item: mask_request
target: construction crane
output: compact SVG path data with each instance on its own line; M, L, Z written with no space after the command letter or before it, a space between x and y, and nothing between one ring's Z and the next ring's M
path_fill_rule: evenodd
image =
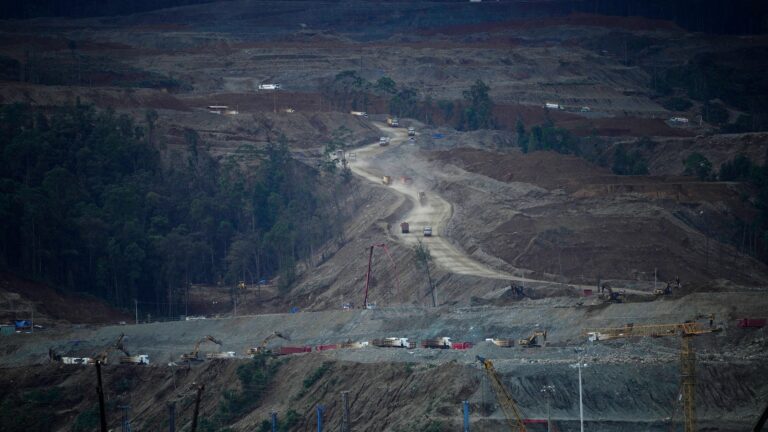
M371 309L376 306L368 304L368 296L370 284L372 273L372 261L373 253L374 249L378 247L384 249L385 253L389 258L393 266L398 292L400 289L399 278L397 272L397 268L395 263L390 254L386 244L383 243L379 244L374 244L369 247L369 256L367 274L366 272L365 292L363 306L363 308L367 309Z
M246 354L251 355L255 355L264 353L268 354L272 353L268 350L266 350L266 346L271 339L280 338L290 342L290 338L276 331L271 334L262 340L258 347L252 347L247 349Z
M476 356L477 360L481 363L497 396L498 400L511 431L518 432L526 432L527 430L519 408L512 397L504 386L499 375L495 369L492 361L479 356Z
M695 353L691 337L720 331L723 329L714 327L714 315L699 315L696 319L709 319L709 327L697 321L674 324L646 325L638 325L628 324L623 327L613 328L602 328L585 330L584 334L589 336L591 340L597 341L617 338L646 337L681 336L681 385L684 410L685 432L695 432Z
M127 356L131 356L124 347L123 342L125 335L121 333L114 342L91 359L93 363L99 362L103 364L106 364L110 353L115 350L119 350L123 352Z
M536 330L527 338L518 340L518 345L525 348L536 347L540 347L546 345L547 331L545 330ZM540 336L543 342L539 343L539 338Z
M200 345L205 342L211 342L221 346L222 342L212 336L207 335L196 342L193 349L190 353L185 353L180 356L181 361L199 361L201 360L198 356Z

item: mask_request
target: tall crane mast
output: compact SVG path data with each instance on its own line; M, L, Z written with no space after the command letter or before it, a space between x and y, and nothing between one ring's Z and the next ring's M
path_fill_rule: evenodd
M374 249L378 247L383 249L389 258L393 266L397 285L397 289L399 290L399 277L398 277L396 264L392 258L387 247L385 243L379 244L372 244L369 248L369 253L368 266L366 275L365 290L364 297L363 308L367 309L369 308L368 297L369 290L372 273L372 261L373 253Z
M498 400L511 431L516 432L528 432L519 409L517 405L512 397L504 386L499 375L495 369L492 361L479 356L477 356L477 360L482 364L485 372L488 377L495 392Z
M720 331L723 329L713 327L714 315L699 316L701 318L709 318L710 326L707 327L701 323L692 321L674 324L646 325L634 325L630 324L616 328L601 328L585 330L584 334L594 337L597 341L618 338L677 336L681 336L681 384L684 409L685 432L695 432L695 367L696 361L695 352L692 342L692 337Z

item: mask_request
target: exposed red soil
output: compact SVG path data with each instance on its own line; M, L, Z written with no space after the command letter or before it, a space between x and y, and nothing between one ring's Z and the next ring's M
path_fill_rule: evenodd
M418 33L425 36L439 34L460 35L478 33L491 33L512 30L537 29L542 27L565 26L571 26L617 28L627 30L639 31L646 30L660 30L683 31L671 21L661 20L656 20L640 17L630 17L604 16L579 13L575 13L564 17L536 19L514 20L491 23L486 23L448 26L418 31Z

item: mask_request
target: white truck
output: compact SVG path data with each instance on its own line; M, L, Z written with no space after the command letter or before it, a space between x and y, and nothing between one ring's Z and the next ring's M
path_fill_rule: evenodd
M357 116L367 118L368 116L369 115L365 112L361 111L350 111L350 114L354 116Z
M413 127L408 127L407 132L408 130L408 136L415 136L416 134L415 128Z
M394 128L395 127L399 127L399 119L396 117L388 117L387 120L387 125Z
M390 138L388 137L380 137L379 144L381 146L385 146L389 145L390 141Z
M259 90L277 90L281 89L281 84L261 84L258 86Z
M545 103L545 108L549 109L553 109L562 110L565 108L563 106L557 103L552 103L549 102Z
M432 235L432 227L430 226L425 226L423 229L423 233L424 237L431 237Z

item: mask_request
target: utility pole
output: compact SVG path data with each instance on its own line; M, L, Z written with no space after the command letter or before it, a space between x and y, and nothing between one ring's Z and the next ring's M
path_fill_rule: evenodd
M169 404L168 402L169 420L169 432L175 432L175 402L170 402Z
M135 307L135 323L138 324L138 303L137 299L134 299Z
M196 432L197 428L197 424L199 412L199 408L201 400L201 398L205 385L201 384L198 388L196 397L194 410L191 429L191 432Z
M349 391L341 391L342 408L343 412L342 415L341 432L351 432L350 421L349 407L349 403L348 399Z
M470 432L469 413L469 401L465 400L462 404L463 404L463 432Z
M31 311L31 333L34 333L34 304L32 304Z
M107 426L105 406L103 390L101 368L101 362L96 360L97 384L97 393L99 402L100 414L100 426L101 432L107 432Z

